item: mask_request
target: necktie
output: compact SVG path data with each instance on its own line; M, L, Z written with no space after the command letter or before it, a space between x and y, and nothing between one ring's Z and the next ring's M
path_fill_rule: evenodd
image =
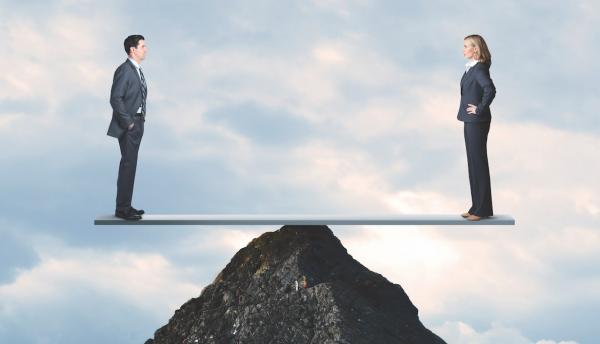
M141 68L139 69L142 87L141 89L142 95L142 104L141 106L142 110L142 115L145 116L146 112L146 104L147 86L146 81L143 73Z

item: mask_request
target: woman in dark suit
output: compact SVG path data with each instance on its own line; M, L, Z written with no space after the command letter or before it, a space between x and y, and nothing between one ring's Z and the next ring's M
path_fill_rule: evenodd
M491 55L484 39L478 35L470 35L464 38L463 55L469 60L466 66L466 70L461 80L461 98L457 119L464 122L464 135L466 147L472 205L470 209L461 215L468 220L475 221L488 217L493 216L490 176L487 153L487 138L490 128L491 118L490 105L496 94L496 89L490 77Z

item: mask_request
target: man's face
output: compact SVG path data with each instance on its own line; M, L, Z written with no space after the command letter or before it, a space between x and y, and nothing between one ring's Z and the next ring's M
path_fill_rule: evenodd
M145 40L139 40L137 47L131 49L131 56L135 59L139 61L141 61L145 59L147 48L145 44Z

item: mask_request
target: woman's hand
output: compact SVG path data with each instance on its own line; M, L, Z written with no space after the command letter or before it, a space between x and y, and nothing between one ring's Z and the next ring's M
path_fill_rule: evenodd
M476 115L477 106L472 104L468 104L468 106L466 110L467 110L467 113L471 114Z

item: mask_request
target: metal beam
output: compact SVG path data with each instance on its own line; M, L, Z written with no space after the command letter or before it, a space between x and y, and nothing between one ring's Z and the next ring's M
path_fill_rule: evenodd
M141 220L135 221L127 221L111 215L102 215L97 217L94 222L95 225L167 225L171 226L188 225L430 225L434 226L459 225L515 225L515 219L509 215L497 215L477 221L469 221L458 215L446 215L442 214L432 215L339 215L263 214L190 214L186 215L162 214L145 214Z

